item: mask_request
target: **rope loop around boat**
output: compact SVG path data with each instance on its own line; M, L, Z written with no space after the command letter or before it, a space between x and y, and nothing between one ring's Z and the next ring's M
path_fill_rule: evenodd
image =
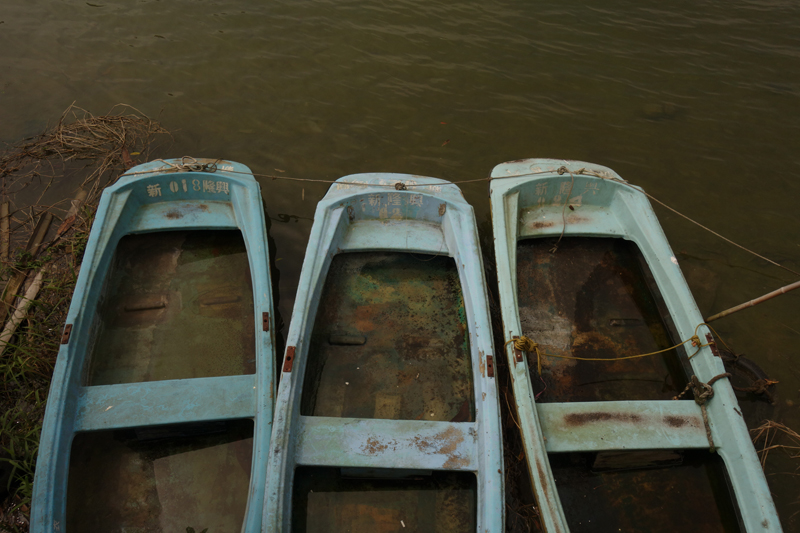
M800 275L800 272L785 266L758 253L732 240L705 226L699 222L675 209L646 192L643 188L632 184L622 179L602 172L581 168L576 171L571 171L563 164L556 171L560 176L568 172L572 175L584 175L615 182L632 189L644 195L648 198L706 231L740 249L771 264L796 275ZM330 185L335 183L352 186L396 188L396 184L384 184L364 183L352 181L340 181L329 179L300 178L282 175L251 173L246 173L239 171L229 170L225 172L234 173L249 174L255 177L301 182L321 183ZM473 179L451 180L443 180L443 184L463 185L473 183L515 178L519 175L508 175L510 176L486 177ZM181 157L182 165L176 165L160 159L155 160L178 169L198 171L202 169L183 168L183 161L187 159L195 159L190 156ZM162 172L163 168L134 172L126 172L126 176ZM407 190L413 190L418 187L425 187L430 184L410 184L405 184ZM545 169L525 174L534 175L552 173L552 169ZM207 170L211 172L216 171L216 162L211 170Z
M688 358L694 357L703 347L712 345L713 341L702 343L697 333L698 329L704 325L710 328L707 324L701 323L696 327L693 335L688 339L672 347L648 353L610 358L588 358L553 354L540 351L538 343L523 335L505 342L503 349L513 343L514 349L528 353L536 353L538 374L541 379L541 360L543 355L545 356L566 359L588 361L615 361L638 358L659 354L675 349L689 342L698 349ZM733 375L727 372L713 377L706 383L701 382L696 375L692 375L684 390L672 399L679 400L691 390L694 396L695 402L700 406L710 450L712 453L716 450L711 432L706 408L706 404L714 395L713 384L718 380L725 377L729 378Z
M684 396L690 389L693 393L695 402L700 406L702 414L707 437L709 444L709 451L713 453L716 449L714 443L709 424L706 404L714 395L713 384L718 380L725 377L729 378L733 375L729 373L724 373L713 377L706 383L701 382L696 375L692 375L684 390L673 398L673 400L678 400Z
M523 352L536 354L537 366L537 373L542 380L542 360L543 356L565 359L584 361L616 361L640 358L664 353L676 349L681 346L689 343L696 348L695 352L687 356L688 360L698 354L703 347L712 346L716 343L713 339L706 343L702 343L698 334L698 331L701 326L706 326L718 337L717 333L711 326L706 323L700 323L696 327L692 336L682 342L670 347L660 350L652 352L611 358L595 358L561 355L544 352L539 349L539 344L534 341L530 338L524 335L514 338L505 342L503 347L504 351L509 344L513 343L515 349ZM727 347L727 345L720 337L720 341ZM719 376L710 381L713 383Z
M203 172L214 173L218 169L217 164L220 160L219 159L211 163L199 163L196 158L189 156L183 156L180 163L174 163L161 159L156 159L155 161L160 162L179 172ZM165 169L161 168L157 171L162 171Z
M616 361L640 358L664 353L675 349L688 343L697 348L695 352L688 356L689 359L697 355L702 348L713 344L713 341L706 343L702 343L697 333L698 329L702 326L712 328L703 322L696 327L693 335L682 342L670 347L647 353L624 356L609 358L600 358L582 357L554 354L540 351L537 343L528 337L522 335L517 338L504 342L504 349L509 343L514 343L514 348L520 351L527 352L535 352L537 356L537 370L541 376L541 357L544 356L556 358L584 361Z

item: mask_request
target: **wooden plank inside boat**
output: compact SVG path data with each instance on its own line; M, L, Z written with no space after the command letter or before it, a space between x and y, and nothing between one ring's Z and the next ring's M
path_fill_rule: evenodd
M552 239L530 239L519 241L517 248L517 266L519 313L523 334L538 342L542 351L561 356L608 359L652 352L677 344L669 333L647 280L650 276L635 244L621 238L563 238L556 253L551 253ZM685 386L686 377L678 357L679 348L660 355L617 361L583 361L543 356L541 380L536 374L536 354L529 353L532 384L540 394L538 402L637 400L670 399Z
M466 422L474 421L475 412L469 341L464 303L455 262L449 257L393 252L360 252L339 254L333 259L322 295L310 345L301 409L303 415L361 418Z
M99 330L93 347L87 380L89 385L99 385L246 374L255 373L255 333L252 283L245 246L240 231L177 231L124 236L117 247L110 274L105 284L105 294L99 306L96 326Z

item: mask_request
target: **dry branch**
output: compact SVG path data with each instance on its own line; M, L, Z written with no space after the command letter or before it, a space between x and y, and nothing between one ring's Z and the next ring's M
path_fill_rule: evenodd
M27 314L30 306L37 296L41 288L46 269L43 269L38 272L19 305L0 334L0 357L5 352L8 342L12 337L20 324Z
M47 180L48 185L56 176L53 160L64 163L76 161L86 162L89 173L80 187L88 190L88 201L92 202L105 185L110 184L115 177L113 171L124 169L131 154L146 151L155 135L168 133L160 125L130 106L118 104L107 115L95 116L85 110L73 105L66 110L55 127L12 148L0 158L0 179L4 179L5 193L10 195L23 189L36 180Z

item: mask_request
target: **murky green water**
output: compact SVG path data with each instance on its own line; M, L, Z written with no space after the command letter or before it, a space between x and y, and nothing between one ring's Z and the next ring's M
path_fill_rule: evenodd
M800 180L796 146L800 133L800 5L788 0L671 2L611 0L591 5L584 2L392 2L299 0L270 2L177 0L5 0L0 11L0 141L12 142L39 132L73 102L99 115L123 101L160 120L175 137L157 156L190 155L233 159L249 165L256 173L328 180L362 171L409 172L450 179L484 178L498 162L525 157L560 157L604 163L660 199L744 245L800 271ZM796 277L737 250L659 207L655 208L704 314L708 315L794 281ZM777 406L756 411L800 429L800 353L800 290L714 324L721 335L780 382ZM315 205L327 186L262 179L280 273L279 310L288 323ZM799 477L776 472L790 467L776 455L769 480L787 530L800 528ZM488 231L487 185L464 185L465 194ZM52 194L72 195L66 184Z

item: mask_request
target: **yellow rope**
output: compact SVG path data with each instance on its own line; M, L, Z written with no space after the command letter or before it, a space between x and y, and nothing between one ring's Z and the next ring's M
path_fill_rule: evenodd
M615 361L646 357L659 354L673 350L689 342L698 349L688 357L692 358L699 352L701 348L711 345L712 343L703 344L697 334L698 329L704 325L710 328L707 324L701 323L695 328L694 335L688 339L671 347L648 353L617 357L613 358L591 358L561 355L553 354L540 351L537 343L524 335L517 338L506 341L503 348L505 349L508 344L514 343L514 348L520 351L527 352L535 352L537 357L537 371L541 376L541 356L584 361Z
M535 351L537 358L537 370L539 375L541 375L541 353L538 347L538 343L523 335L515 339L511 339L504 344L504 349L508 344L513 342L515 349L525 352Z

